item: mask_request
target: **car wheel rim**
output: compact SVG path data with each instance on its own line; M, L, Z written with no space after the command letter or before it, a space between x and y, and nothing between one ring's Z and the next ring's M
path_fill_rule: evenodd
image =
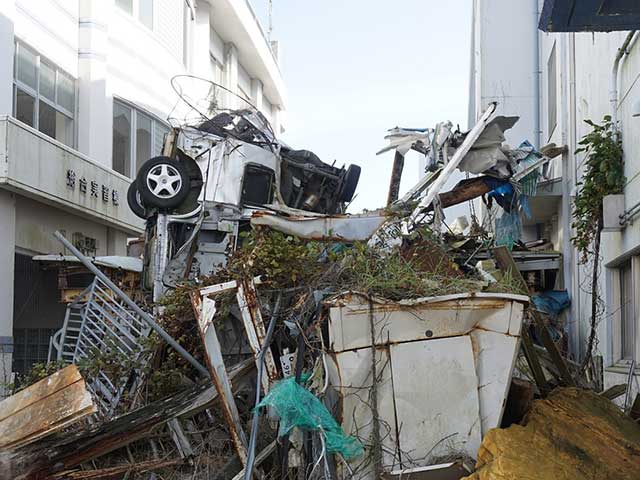
M177 169L171 165L167 164L161 164L150 169L146 176L146 183L149 190L154 196L163 199L170 199L176 196L180 192L182 185L182 177Z

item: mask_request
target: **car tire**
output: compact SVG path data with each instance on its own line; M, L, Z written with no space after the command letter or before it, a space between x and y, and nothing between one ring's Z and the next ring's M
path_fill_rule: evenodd
M357 165L352 164L348 168L344 177L338 196L340 202L350 202L353 198L356 189L358 184L361 171L361 168Z
M188 195L190 187L190 179L186 168L182 163L168 157L162 156L151 158L143 164L136 178L136 184L142 198L144 205L164 209L168 209L176 207L182 203Z
M136 181L133 181L128 188L127 193L127 200L129 207L133 213L137 216L141 218L146 219L146 211L139 191L137 187Z

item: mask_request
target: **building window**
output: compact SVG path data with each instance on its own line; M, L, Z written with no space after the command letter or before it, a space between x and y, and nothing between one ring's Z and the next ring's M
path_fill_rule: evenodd
M143 163L153 157L161 154L165 135L169 132L169 127L160 120L121 101L114 100L113 113L112 167L115 171L134 178Z
M13 114L16 119L69 146L73 147L74 141L74 125L76 90L76 83L75 79L25 45L20 42L16 42L14 73L14 91Z
M149 29L153 30L154 26L154 0L116 0L116 6L126 13L136 18Z
M632 261L628 261L619 268L619 280L620 284L619 289L620 296L619 300L620 310L620 326L619 359L623 361L632 361L635 357L635 336L636 332L635 323L635 316L634 285L633 278L634 280Z
M548 59L547 68L547 82L548 116L547 118L548 134L550 138L557 124L557 73L556 50L556 44L554 43Z

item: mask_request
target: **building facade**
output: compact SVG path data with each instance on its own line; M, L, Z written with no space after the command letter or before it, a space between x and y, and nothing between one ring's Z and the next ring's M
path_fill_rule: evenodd
M545 170L536 196L530 200L531 219L523 218L522 240L548 239L564 257L555 288L569 291L571 302L565 321L570 355L578 361L584 356L590 329L591 302L589 268L581 264L571 241L573 204L584 169L585 154L575 154L579 140L592 129L584 120L600 123L605 115L617 118L623 144L626 182L623 195L606 203L605 224L610 225L602 235L600 287L605 310L597 327L598 340L595 354L603 356L605 387L626 382L630 364L640 358L640 262L640 223L633 221L633 210L640 200L640 118L636 118L640 99L640 46L634 36L624 50L618 69L614 69L615 59L630 33L625 31L607 33L591 32L546 33L537 29L544 1L474 0L469 121L474 123L482 108L490 101L499 101L498 114L520 116L519 124L507 133L507 142L513 145L526 139L539 148L550 143L567 147L565 153L551 161ZM619 220L626 211L626 221ZM637 380L634 384L634 395L638 384Z
M283 130L285 90L277 59L277 45L266 38L247 0L3 0L0 4L0 236L0 347L3 357L0 382L10 382L12 371L24 372L32 363L46 359L50 334L61 326L65 307L59 302L55 272L47 271L31 258L37 254L62 253L62 247L51 235L58 229L91 255L126 255L128 238L140 235L144 223L130 211L126 199L127 188L142 163L161 152L163 138L170 126L168 119L178 100L170 81L176 75L192 75L212 80L251 102L268 117L277 133ZM223 100L225 107L236 108L236 100L230 95Z

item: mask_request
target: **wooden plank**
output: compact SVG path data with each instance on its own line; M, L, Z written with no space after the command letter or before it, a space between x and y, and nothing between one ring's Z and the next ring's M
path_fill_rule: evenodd
M387 207L394 203L398 199L401 180L404 167L404 163L405 159L404 155L396 150L395 152L393 165L391 177L389 185L387 203Z
M633 403L630 410L629 415L632 419L636 420L640 419L640 394L637 394Z
M45 436L51 434L96 412L96 408L82 378L74 364L31 386L4 401L0 406L3 412L3 418L0 422L0 448L5 449L27 444ZM74 383L68 384L69 380Z
M531 312L534 318L534 320L542 342L559 372L562 380L567 386L576 386L576 383L567 366L562 356L558 350L543 320L533 309Z
M530 292L527 284L519 270L510 252L506 246L500 246L492 249L493 256L499 269L508 274L511 275L512 279L519 285L520 292L513 292L516 293L522 293L527 294Z
M112 467L94 470L84 470L66 471L55 475L51 478L70 480L113 479L117 475L125 475L117 478L126 478L127 474L136 473L142 473L178 465L183 463L183 459L176 459L168 460L160 459L121 465Z
M213 321L216 311L215 301L205 296L201 298L194 292L191 297L194 311L196 315L199 330L206 353L206 361L211 377L219 395L222 412L228 427L233 444L243 465L246 465L247 455L247 442L238 410L233 396L231 384L227 374L223 359L221 348Z
M626 392L626 384L617 384L603 391L600 395L610 400L613 400L625 394Z
M536 353L533 343L525 326L522 331L521 337L522 341L522 346L527 362L528 363L537 386L540 392L543 396L547 394L550 389Z
M96 425L88 430L64 434L54 435L16 450L12 449L3 458L3 474L15 480L38 478L46 478L51 474L72 468L123 447L148 436L160 426L178 416L185 418L189 416L190 412L197 413L208 406L202 404L203 399L209 401L210 407L217 398L217 392L213 386L198 385L173 396L159 400L103 424ZM238 374L242 374L242 370L235 370Z
M70 365L41 380L0 402L0 422L9 416L13 415L19 411L63 389L72 384L83 379L76 365Z

